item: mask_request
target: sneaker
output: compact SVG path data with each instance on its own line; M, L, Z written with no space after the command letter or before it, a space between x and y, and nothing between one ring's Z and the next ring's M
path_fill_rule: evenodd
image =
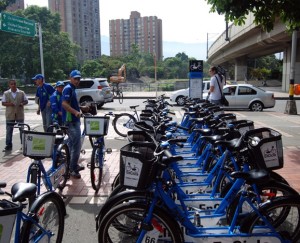
M73 171L69 174L72 175L70 176L76 179L80 179L81 177L80 173L77 171Z
M12 146L6 146L3 150L3 152L7 152L12 150Z
M77 165L76 171L78 171L78 172L85 169L85 167L80 165Z

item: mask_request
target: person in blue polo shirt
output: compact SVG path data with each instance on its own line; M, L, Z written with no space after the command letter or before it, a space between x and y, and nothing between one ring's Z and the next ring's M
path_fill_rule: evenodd
M70 169L72 178L80 179L81 177L79 171L84 169L84 167L79 165L78 164L81 148L81 132L80 125L81 109L86 111L87 107L83 107L79 105L76 94L75 89L79 86L81 75L80 71L74 69L70 74L70 83L64 87L62 94L62 117L64 125L68 127L68 131L70 154Z
M38 98L38 108L37 113L39 116L40 112L42 116L43 128L46 133L48 127L52 124L52 118L51 120L52 111L50 101L50 96L54 93L55 89L49 84L44 82L44 76L41 74L37 74L32 78L35 82L38 87L37 88L36 94L36 98Z
M55 86L56 87L56 91L54 92L50 98L50 100L52 111L52 120L53 124L56 123L60 125L62 125L62 93L64 86L64 82L60 81L58 81Z

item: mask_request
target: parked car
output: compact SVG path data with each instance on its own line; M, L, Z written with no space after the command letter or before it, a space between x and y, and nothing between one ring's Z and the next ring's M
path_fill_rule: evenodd
M104 103L114 102L113 101L113 96L114 98L112 90L106 78L95 78L95 80L99 82L100 86L98 86L98 90L99 89L101 90L104 97Z
M175 102L180 106L184 105L185 102L184 97L189 97L189 88L185 88L187 89L182 89L172 92L172 94L170 96L170 100L171 102ZM203 93L207 93L209 90L210 85L210 81L203 81L203 85L202 87Z
M249 109L253 111L261 111L267 108L271 108L275 106L275 102L274 93L270 91L266 91L258 87L254 86L250 84L238 84L236 85L225 85L223 89L224 94L229 103L229 106L223 108L228 109ZM207 94L205 94L203 98L207 98Z
M96 102L97 104L97 108L100 109L105 103L109 102L113 102L113 95L110 87L108 83L106 78L82 78L80 81L79 85L76 89L77 98L79 103L86 102ZM69 80L66 80L65 83L66 84L70 82Z

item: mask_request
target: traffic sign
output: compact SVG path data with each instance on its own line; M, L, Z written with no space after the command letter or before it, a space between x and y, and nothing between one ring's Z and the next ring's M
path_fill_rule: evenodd
M36 25L35 21L34 21L24 18L3 12L0 15L0 30L12 33L26 36L33 37L36 35Z

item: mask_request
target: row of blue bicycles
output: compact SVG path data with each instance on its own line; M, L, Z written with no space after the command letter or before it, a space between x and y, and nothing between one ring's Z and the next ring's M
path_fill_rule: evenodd
M146 109L142 111L143 119L134 124L134 128L127 132L128 143L120 151L120 172L116 177L112 185L113 189L111 194L96 217L96 227L98 234L98 242L141 242L145 243L168 242L251 243L299 242L300 234L300 196L276 170L284 167L282 139L278 131L265 127L255 128L254 121L237 119L234 113L225 113L222 108L210 103L200 101L192 102L186 106L184 116L180 123L173 121L169 107L163 96L156 100L148 100ZM131 128L129 119L122 126Z

